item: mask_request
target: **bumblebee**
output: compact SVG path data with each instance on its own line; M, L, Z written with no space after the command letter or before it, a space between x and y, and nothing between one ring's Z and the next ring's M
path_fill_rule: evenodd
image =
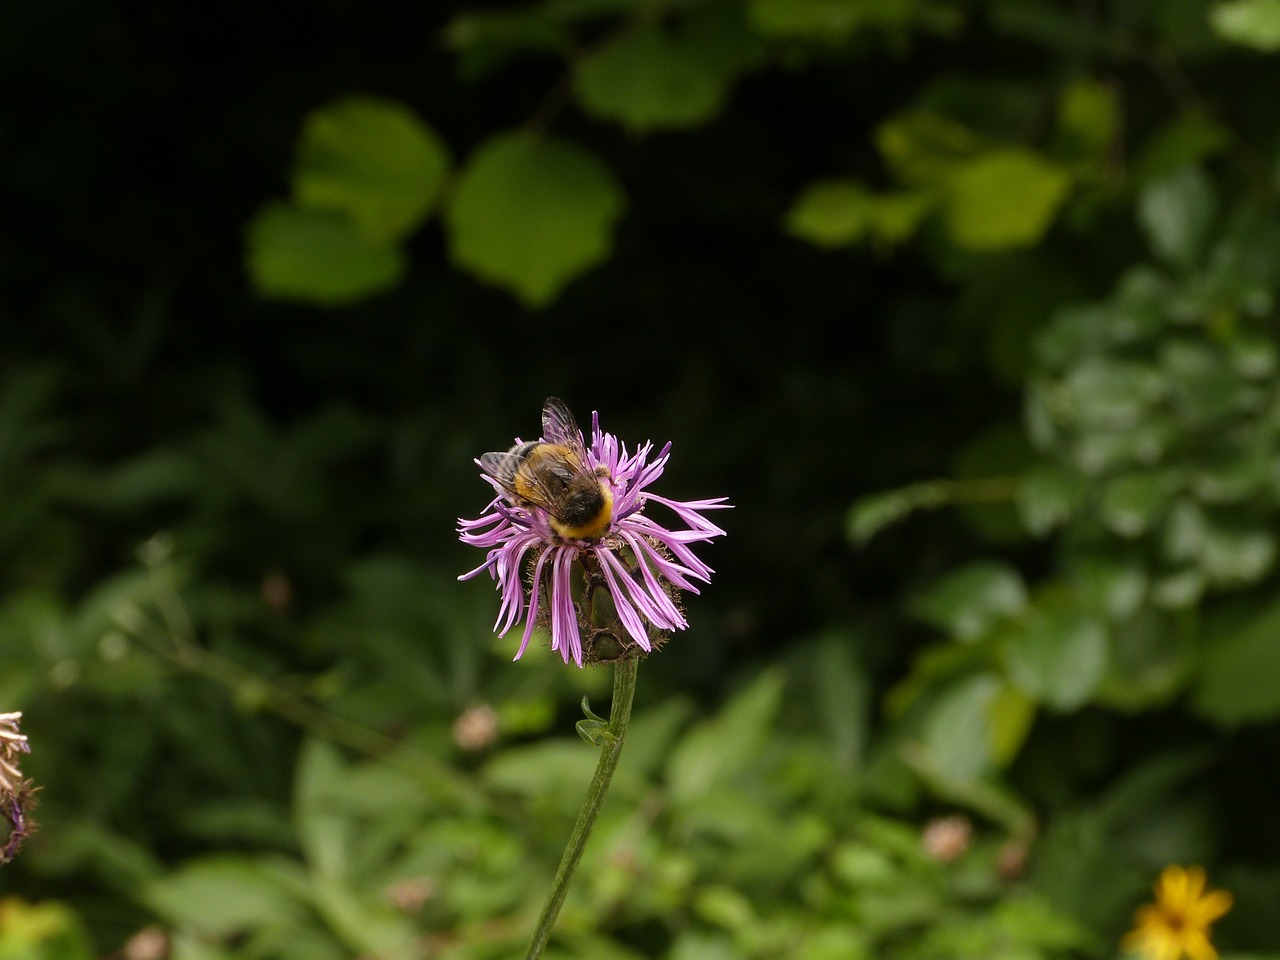
M612 518L613 496L604 466L589 470L581 432L566 405L559 398L551 397L545 401L542 413L543 440L518 443L508 451L484 453L479 459L480 467L503 488L510 503L523 507L537 507L545 511L552 530L564 540L599 540L607 532Z

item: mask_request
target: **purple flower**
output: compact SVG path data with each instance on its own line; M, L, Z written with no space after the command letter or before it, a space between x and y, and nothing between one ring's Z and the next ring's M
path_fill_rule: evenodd
M19 732L20 712L0 713L0 818L8 822L8 836L0 850L0 864L9 863L33 828L28 816L34 791L30 781L24 780L18 766L19 755L29 752L27 738Z
M486 571L497 583L502 600L495 628L500 636L523 621L523 638L514 659L520 659L536 625L550 625L552 649L577 664L618 658L637 647L648 654L670 631L688 628L680 604L680 591L699 592L693 581L709 582L712 571L690 547L726 533L704 516L707 511L729 507L724 498L679 502L647 491L663 471L669 458L670 442L653 457L654 445L648 441L631 454L613 435L602 432L594 412L589 448L565 404L550 397L543 408L543 440L516 444L508 453L487 453L475 462L498 494L477 520L459 519L460 540L488 551L485 563L458 579L468 579ZM645 512L652 505L661 505L682 525L662 525Z

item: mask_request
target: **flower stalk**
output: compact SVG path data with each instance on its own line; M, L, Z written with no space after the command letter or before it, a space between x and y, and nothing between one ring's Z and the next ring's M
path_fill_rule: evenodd
M614 690L608 724L582 703L586 718L577 725L583 739L601 749L598 763L526 954L526 960L537 960L545 949L618 764L630 720L639 659L659 649L673 631L687 629L681 595L699 592L694 581L709 582L713 571L692 549L726 533L706 516L710 511L730 508L724 497L682 502L658 495L649 488L662 474L670 457L670 442L657 451L649 440L631 451L614 436L603 431L594 412L588 441L563 401L551 396L543 405L543 435L538 441L517 441L509 450L485 453L475 461L495 495L479 518L458 520L461 542L486 550L485 562L458 579L486 573L496 582L502 600L494 630L501 636L520 623L524 631L514 659L519 659L537 629L544 629L566 665L614 663ZM660 508L657 520L646 511L651 505Z
M536 960L543 953L583 853L617 766L630 720L638 669L638 658L628 657L615 662L614 687L608 727L602 738L601 754L583 805L575 823L526 954L526 960Z

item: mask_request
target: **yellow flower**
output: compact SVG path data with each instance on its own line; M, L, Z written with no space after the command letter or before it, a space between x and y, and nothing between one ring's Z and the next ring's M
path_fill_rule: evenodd
M1213 922L1229 911L1232 905L1231 893L1219 890L1205 891L1205 871L1199 867L1170 866L1165 868L1155 886L1156 902L1138 909L1134 919L1135 927L1122 941L1123 948L1139 955L1146 960L1180 960L1184 955L1192 960L1217 960L1218 954L1209 940L1209 929Z

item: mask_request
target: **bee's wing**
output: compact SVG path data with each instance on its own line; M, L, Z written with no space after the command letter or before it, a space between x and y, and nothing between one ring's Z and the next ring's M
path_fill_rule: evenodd
M505 452L490 452L482 454L479 460L482 471L495 480L510 492L514 492L513 486L515 476L521 462L519 458L509 450Z
M519 494L527 501L545 510L553 516L562 519L565 494L577 477L585 475L583 467L575 460L559 451L544 448L537 470L522 472Z
M549 397L545 402L543 410L543 439L549 443L567 446L585 460L585 452L582 434L572 414L563 401L555 397Z

